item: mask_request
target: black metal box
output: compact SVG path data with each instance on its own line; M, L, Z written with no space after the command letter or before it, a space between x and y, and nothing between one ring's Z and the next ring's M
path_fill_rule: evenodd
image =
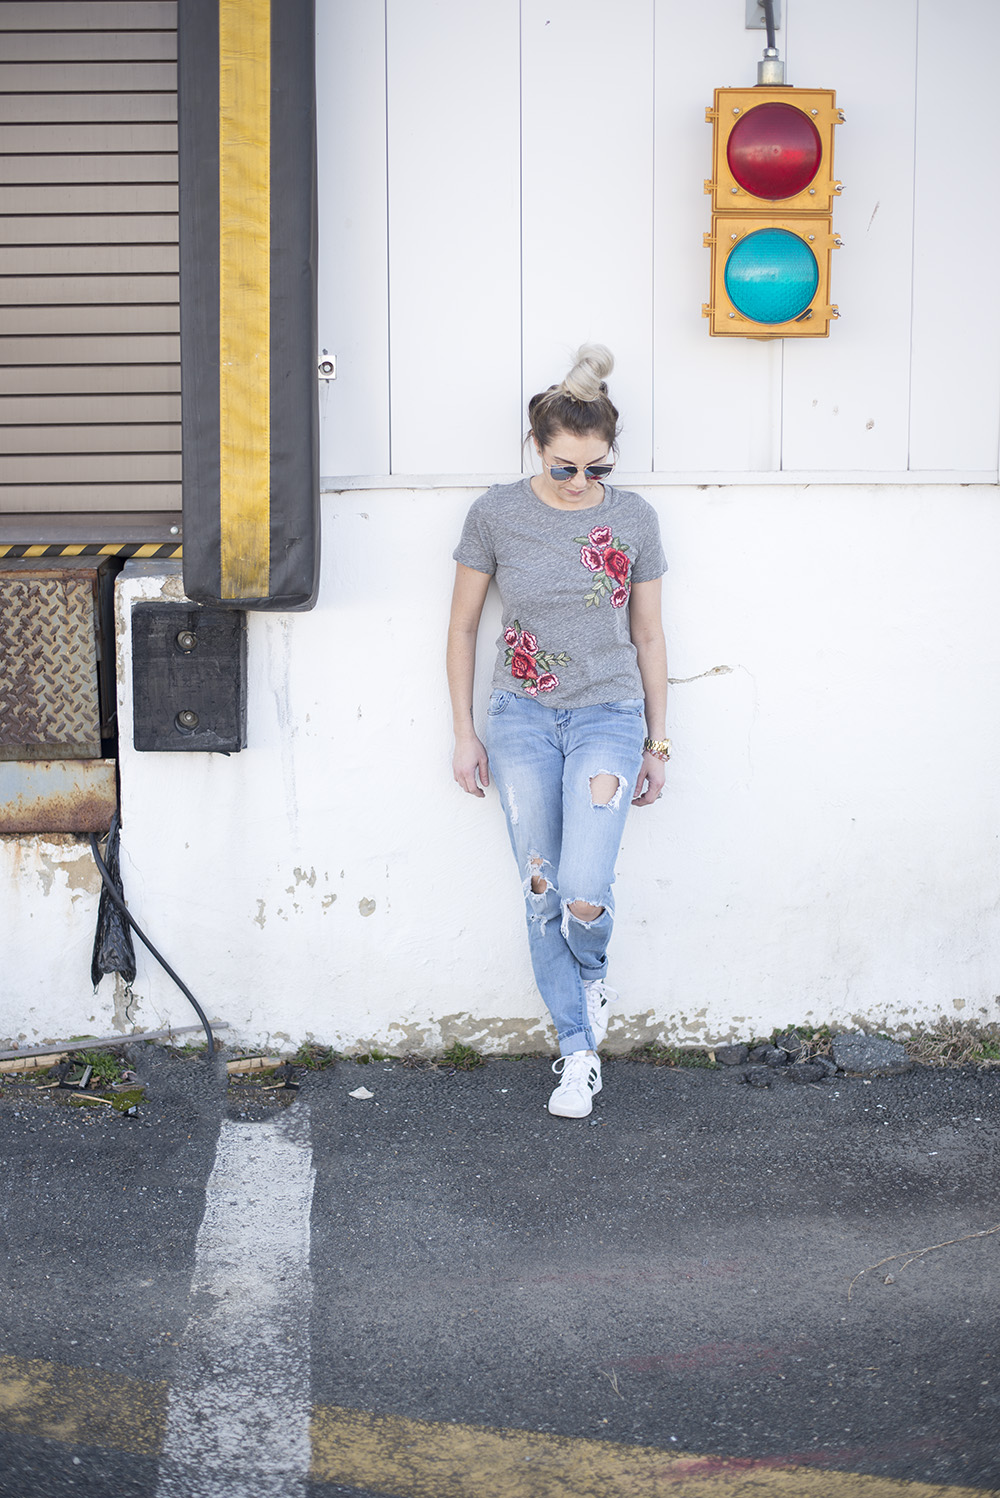
M198 752L234 752L246 747L247 651L246 614L242 611L185 604L137 603L132 609L134 746L139 751Z

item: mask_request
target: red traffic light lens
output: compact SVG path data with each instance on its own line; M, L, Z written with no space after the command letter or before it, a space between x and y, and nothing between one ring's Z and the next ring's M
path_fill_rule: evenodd
M745 191L761 199L776 201L789 198L804 190L814 178L819 168L822 152L820 136L812 120L800 110L790 105L774 102L759 105L747 111L734 125L727 144L727 160L734 179Z

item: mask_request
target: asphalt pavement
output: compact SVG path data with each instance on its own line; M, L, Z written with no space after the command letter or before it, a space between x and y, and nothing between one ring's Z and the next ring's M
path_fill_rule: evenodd
M258 1095L227 1083L220 1059L183 1059L151 1045L133 1053L146 1093L135 1118L8 1083L0 1089L0 1138L5 1184L0 1217L6 1271L0 1295L0 1498L244 1498L327 1498L626 1498L668 1495L1000 1493L1000 1202L997 1190L1000 1072L917 1069L901 1076L748 1087L737 1069L693 1070L612 1058L590 1119L555 1120L544 1107L554 1079L543 1059L495 1059L470 1072L390 1062L344 1063L306 1075L298 1093Z

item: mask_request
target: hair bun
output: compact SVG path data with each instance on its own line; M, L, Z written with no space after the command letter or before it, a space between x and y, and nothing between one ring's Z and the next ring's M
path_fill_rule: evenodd
M594 344L584 344L577 350L573 367L563 380L561 388L574 399L581 402L593 402L606 392L605 380L614 368L614 357L606 346Z

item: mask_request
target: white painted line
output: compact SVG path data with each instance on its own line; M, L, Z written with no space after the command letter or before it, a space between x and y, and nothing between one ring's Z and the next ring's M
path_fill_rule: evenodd
M302 1099L272 1123L251 1124L222 1121L197 1244L191 1295L195 1306L185 1332L171 1391L156 1498L303 1498L310 1461L310 1214L314 1180L307 1103Z

